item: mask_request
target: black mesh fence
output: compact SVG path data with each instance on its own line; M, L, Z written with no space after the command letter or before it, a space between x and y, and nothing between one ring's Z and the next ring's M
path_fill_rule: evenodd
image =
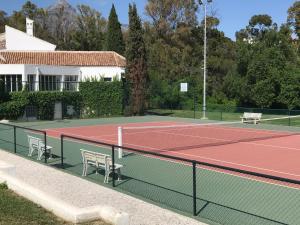
M299 182L293 183L281 181L281 179L271 179L261 174L251 175L246 171L235 172L230 169L219 169L215 167L199 165L197 169L197 216L222 224L235 225L243 224L247 225L254 224L264 224L268 225L283 224L297 224L299 220L296 215L299 211L296 206L299 199Z
M45 131L4 124L0 124L0 148L48 165L65 171L130 195L136 196L146 201L192 216L197 219L205 219L216 223L228 225L250 225L254 224L269 225L276 225L283 224L296 225L300 224L300 180L296 180L243 170L232 167L227 167L216 164L211 164L138 149L116 146L111 144L74 136L64 135L57 137L47 137ZM43 158L39 158L38 148L30 154L31 144L30 137L37 138L44 146L49 145L50 149L41 152Z
M283 118L272 121L272 119L266 123L268 124L290 126L300 126L300 110L277 109L255 108L238 107L228 106L216 106L212 105L207 107L205 114L205 118L210 120L221 121L239 121L245 112L254 113L262 113L262 119ZM197 119L202 119L204 115L201 105L196 104L191 108L151 108L146 112L150 115L154 115L172 117L188 118Z
M8 151L13 152L15 151L15 143L14 139L15 135L14 136L15 130L14 126L10 126L9 124L0 123L0 148Z
M167 158L160 155L154 155L147 152L137 151L133 151L129 149L123 148L124 158L116 158L116 163L122 165L123 165L122 172L122 180L116 182L116 188L117 188L123 191L137 195L143 198L159 204L162 204L167 206L184 212L193 213L193 184L192 167L192 163L178 158ZM118 155L118 149L115 155Z
M298 204L300 200L299 190L300 186L300 181L242 170L228 167L200 162L147 151L111 145L90 140L67 136L63 138L63 152L70 151L74 153L74 140L78 148L84 148L111 157L112 168L110 170L110 175L108 181L109 185L122 192L138 197L155 204L195 216L195 218L202 218L222 224L234 225L247 224L277 225L282 224L298 224L300 220ZM104 183L105 177L104 171L96 173L94 168L88 171L87 177L95 182ZM82 162L79 161L71 163L78 166L78 170L69 170L80 175L82 168ZM64 162L68 161L70 156L64 155ZM68 143L71 139L73 143ZM65 166L70 164L66 162Z

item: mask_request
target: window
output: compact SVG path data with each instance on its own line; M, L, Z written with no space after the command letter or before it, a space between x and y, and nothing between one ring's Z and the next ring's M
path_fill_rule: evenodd
M108 79L107 77L103 79L105 80L103 81L110 82L112 81L112 78L109 77Z
M28 90L31 91L35 91L35 83L36 83L35 79L35 75L28 75Z
M65 79L64 82L64 90L71 91L77 91L78 89L78 76L75 76L67 75L63 78Z
M60 91L60 77L62 76L50 75L40 75L39 78L39 90L42 91Z
M0 75L0 79L4 82L5 91L10 92L21 91L22 89L22 75Z

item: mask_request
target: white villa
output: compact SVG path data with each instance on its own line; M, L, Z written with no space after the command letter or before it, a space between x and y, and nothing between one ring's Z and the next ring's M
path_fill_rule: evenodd
M91 52L79 51L55 51L56 46L50 43L33 36L33 21L26 18L26 33L5 25L5 33L0 34L0 79L4 81L6 90L10 92L22 90L26 84L30 91L51 91L74 90L78 90L78 82L90 78L98 78L103 77L105 81L110 81L113 79L121 79L122 74L125 73L126 59L115 52L103 51L95 51Z

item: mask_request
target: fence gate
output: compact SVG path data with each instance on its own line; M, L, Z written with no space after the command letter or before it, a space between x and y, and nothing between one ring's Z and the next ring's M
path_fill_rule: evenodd
M54 120L61 120L62 118L62 102L57 102L55 103L54 114Z

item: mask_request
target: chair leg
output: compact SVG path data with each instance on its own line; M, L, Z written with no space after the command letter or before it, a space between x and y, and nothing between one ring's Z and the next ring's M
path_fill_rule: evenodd
M87 163L84 163L83 166L83 171L82 176L86 176L87 171L87 167L88 167Z
M38 155L37 160L41 160L42 154L40 149L38 149Z
M31 157L34 151L34 150L32 146L29 147L29 152L30 153L27 155Z
M121 175L122 177L121 170L122 169L118 169L117 171L118 177L118 181L121 181L122 180Z
M110 173L106 171L105 172L104 183L108 183L109 179L109 175Z

